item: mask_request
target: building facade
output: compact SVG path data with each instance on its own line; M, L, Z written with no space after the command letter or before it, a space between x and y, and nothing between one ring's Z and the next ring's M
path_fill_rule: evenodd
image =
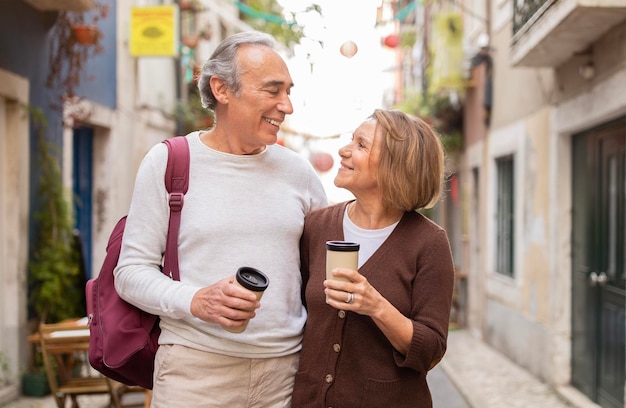
M572 400L612 408L624 408L625 369L625 264L626 96L626 3L619 1L520 1L490 0L478 8L489 42L479 45L473 23L466 24L466 39L474 48L464 112L464 149L459 174L463 198L464 257L461 267L467 274L467 329ZM476 17L465 14L465 22Z

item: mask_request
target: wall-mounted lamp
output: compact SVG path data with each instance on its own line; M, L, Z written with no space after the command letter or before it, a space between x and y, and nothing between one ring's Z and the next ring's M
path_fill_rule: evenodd
M587 61L586 63L582 64L579 68L579 73L583 79L587 80L591 80L595 75L595 67L592 61Z

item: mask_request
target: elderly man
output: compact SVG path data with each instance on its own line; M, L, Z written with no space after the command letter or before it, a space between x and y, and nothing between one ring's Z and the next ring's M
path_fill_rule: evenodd
M216 120L214 128L187 134L190 150L190 181L183 208L179 237L180 281L173 281L159 271L165 245L168 217L167 195L163 181L168 151L162 142L154 146L144 159L138 172L119 262L115 272L116 288L123 299L161 318L161 333L155 365L152 407L289 407L306 315L301 299L301 277L299 267L299 244L305 217L310 211L327 205L326 195L317 175L310 164L299 155L275 143L280 125L293 110L289 95L293 84L287 65L275 50L272 36L257 32L244 32L225 38L202 68L199 85L203 106L214 111ZM254 293L233 284L235 270L242 266L256 267L268 276L270 284L259 303ZM245 332L233 333L246 324Z

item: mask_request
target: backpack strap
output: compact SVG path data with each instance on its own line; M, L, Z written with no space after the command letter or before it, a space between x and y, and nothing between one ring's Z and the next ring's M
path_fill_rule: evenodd
M188 142L185 136L178 136L162 141L168 146L168 160L165 175L165 185L169 195L169 199L170 213L163 272L175 280L180 280L178 256L178 239L182 208L184 201L184 194L187 192L189 184L189 166L190 158Z

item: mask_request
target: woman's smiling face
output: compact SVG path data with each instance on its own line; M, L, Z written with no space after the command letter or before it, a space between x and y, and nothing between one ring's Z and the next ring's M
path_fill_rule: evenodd
M338 150L341 158L341 165L335 178L334 183L337 187L344 188L356 195L374 191L380 191L377 179L381 148L382 148L382 136L376 121L371 119L362 123L353 133L351 142Z

